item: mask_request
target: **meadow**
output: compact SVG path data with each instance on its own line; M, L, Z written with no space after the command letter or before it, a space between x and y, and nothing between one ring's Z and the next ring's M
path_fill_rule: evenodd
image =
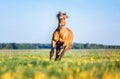
M120 50L116 49L87 49L89 50L82 49L84 50L71 50L67 52L66 53L62 59L61 61L54 61L55 55L54 56L52 60L53 61L49 61L49 51L51 50L0 50L0 79L120 79Z

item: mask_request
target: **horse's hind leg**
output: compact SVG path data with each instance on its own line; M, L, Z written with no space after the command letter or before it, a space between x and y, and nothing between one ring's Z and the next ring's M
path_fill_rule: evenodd
M51 61L53 54L54 56L54 48L56 43L53 39L52 42L51 47L52 45L51 49L50 54L50 59Z

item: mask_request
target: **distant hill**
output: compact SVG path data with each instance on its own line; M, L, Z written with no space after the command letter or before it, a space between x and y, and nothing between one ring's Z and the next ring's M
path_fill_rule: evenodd
M0 49L50 49L51 48L51 44L47 44L35 43L0 43ZM71 48L76 49L120 49L120 45L107 45L99 44L85 43L87 44L79 43L73 43L73 47Z

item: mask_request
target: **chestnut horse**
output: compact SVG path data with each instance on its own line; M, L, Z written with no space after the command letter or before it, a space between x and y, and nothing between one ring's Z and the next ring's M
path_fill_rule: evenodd
M51 60L54 53L54 49L56 46L56 56L55 60L61 60L62 57L66 51L72 47L73 36L73 32L68 28L66 26L66 18L67 18L69 17L65 14L67 13L63 13L59 12L57 15L58 21L58 26L56 30L54 31L51 44L50 59Z

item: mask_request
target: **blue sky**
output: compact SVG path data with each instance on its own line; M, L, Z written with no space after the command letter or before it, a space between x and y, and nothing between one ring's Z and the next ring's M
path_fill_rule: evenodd
M67 20L67 27L68 27L73 31L74 35L74 42L83 43L95 43L111 45L120 45L120 0L18 0L0 0L0 42L3 43L15 42L18 43L49 43L51 42L52 34L55 29L57 26L57 22L56 15L58 12L59 11L65 12L67 13L69 17Z

